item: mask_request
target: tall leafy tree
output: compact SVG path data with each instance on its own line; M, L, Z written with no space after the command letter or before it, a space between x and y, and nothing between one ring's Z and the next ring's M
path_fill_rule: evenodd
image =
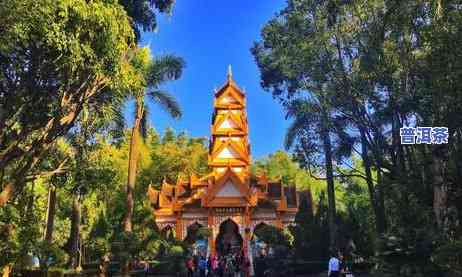
M352 142L337 119L337 111L333 103L335 95L335 84L331 75L333 46L325 45L323 37L315 34L324 32L324 36L329 35L332 18L327 2L316 7L316 1L289 1L287 8L282 11L262 29L262 41L255 44L252 50L261 72L262 86L272 92L273 96L281 102L287 112L286 117L295 119L288 131L287 147L292 146L294 140L304 137L302 145L304 151L313 153L318 152L323 153L324 167L327 184L331 246L335 248L336 240L336 225L335 220L336 214L334 180L334 162L337 156L341 156L351 151ZM338 155L334 154L335 142L333 136L337 132L339 140Z
M101 105L96 109L90 105L85 105L74 127L66 137L74 153L73 162L73 166L69 173L71 174L73 182L70 188L72 199L71 226L70 235L66 247L69 254L69 260L68 265L72 268L76 268L81 265L80 252L82 239L81 234L82 209L81 206L83 197L98 188L104 186L104 181L97 182L97 174L104 175L102 171L98 171L91 163L90 155L98 148L97 135L111 135L111 139L116 139L123 132L124 124L122 110L126 95L121 94L116 97L106 98L101 101Z
M331 115L326 115L326 110L316 102L309 102L304 100L296 99L286 106L288 115L294 119L286 134L286 148L291 149L296 140L295 156L309 173L313 178L320 179L314 175L312 168L324 167L325 178L327 185L327 198L329 207L328 211L330 238L331 247L337 247L337 230L336 213L335 178L337 174L335 173L334 162L340 164L343 158L351 155L353 144L354 142L345 130L344 121ZM318 153L322 153L322 157L319 157ZM322 163L316 162L322 159Z
M164 13L171 13L174 4L174 0L120 0L119 3L123 5L128 15L133 19L131 23L135 31L136 37L139 41L142 32L151 32L156 30L157 26L157 12Z
M0 45L0 111L0 166L3 171L1 183L0 205L4 205L14 194L20 192L25 184L25 179L38 175L34 171L55 140L70 131L85 104L99 106L101 98L96 97L102 94L109 96L136 84L128 81L133 71L126 55L134 41L130 20L121 6L113 2L72 0L52 1L43 1L8 1L0 3L0 30L1 34Z
M460 99L458 78L461 72L458 66L460 51L453 43L460 43L461 10L459 1L399 1L389 0L367 1L327 1L293 0L262 29L262 40L252 49L262 73L262 85L272 89L273 95L286 107L290 107L294 97L311 104L323 104L321 96L328 100L328 114L320 108L311 114L318 117L325 115L332 128L337 118L341 118L348 130L347 135L355 139L354 149L362 160L362 170L355 166L351 172L366 181L379 240L377 247L379 251L380 271L398 275L411 268L424 273L423 264L435 265L430 256L438 250L431 242L440 237L443 250L456 247L461 233L457 200L460 191L454 184L460 174ZM449 126L448 144L430 145L425 144L403 145L400 140L400 127L407 126ZM316 149L312 138L322 134L322 129L307 134L296 152L303 154L309 149ZM337 167L336 172L345 172L343 168ZM298 111L296 115L303 118L303 112ZM309 96L304 95L299 91L308 92ZM398 253L405 248L406 254Z

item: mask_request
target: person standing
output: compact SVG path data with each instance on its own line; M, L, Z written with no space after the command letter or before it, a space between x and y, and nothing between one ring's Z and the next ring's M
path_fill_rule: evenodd
M142 261L143 270L144 272L144 276L147 277L149 273L149 262L145 261Z
M207 277L213 276L212 273L212 256L209 256L207 259Z
M225 264L223 256L220 256L220 257L218 261L218 267L217 274L219 277L223 277L224 276L224 272Z
M211 276L216 276L218 268L218 260L216 256L217 255L212 255L210 263L211 265L211 274L212 272Z
M199 270L199 276L202 277L206 277L207 261L204 256L201 256L199 260L198 268Z
M246 255L242 255L241 266L240 266L243 277L250 277L250 261L247 257Z
M186 265L188 273L188 277L193 277L194 275L194 262L192 257L189 257L187 260Z
M331 257L329 261L328 268L328 277L339 277L340 275L340 261L337 256L334 252L332 252Z

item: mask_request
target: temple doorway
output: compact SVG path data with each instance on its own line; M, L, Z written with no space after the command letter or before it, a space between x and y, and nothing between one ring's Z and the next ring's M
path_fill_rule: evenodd
M208 243L207 236L207 228L206 228L202 225L196 222L187 227L187 232L186 237L184 240L189 247L193 255L200 256L206 256L207 252Z
M238 253L242 250L243 241L242 237L239 233L239 227L232 219L227 219L221 224L219 229L219 233L216 239L216 249L218 256L222 256L234 253Z
M174 240L176 236L175 230L172 225L168 225L166 226L160 230L160 234L165 238L168 240Z

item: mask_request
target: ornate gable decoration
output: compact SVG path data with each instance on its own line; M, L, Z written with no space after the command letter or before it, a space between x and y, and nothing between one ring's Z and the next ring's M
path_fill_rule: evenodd
M226 135L230 134L241 135L245 135L247 131L247 128L245 120L243 120L243 115L239 113L235 114L235 113L231 111L227 111L227 112L218 116L213 124L212 132L218 135Z
M229 93L224 94L219 98L218 99L218 103L222 105L235 104L241 104L241 103L235 96L228 92Z
M250 199L250 192L249 188L243 179L238 175L230 168L227 168L224 174L217 178L214 185L208 192L206 199L207 204L211 202L216 198L238 198L248 203Z
M215 92L215 107L219 107L223 108L235 106L241 107L245 106L245 95L242 91L237 85L232 78L232 74L230 70L228 73L227 80L223 86L219 90Z
M243 195L232 181L233 180L228 179L223 186L218 192L216 195L216 197L242 197Z
M243 93L229 85L225 85L222 90L218 93L217 94L216 103L219 105L225 106L230 105L244 105Z
M242 160L248 162L248 155L246 152L239 144L232 140L227 140L223 142L218 142L216 148L213 152L211 157L212 161L216 159L225 159Z

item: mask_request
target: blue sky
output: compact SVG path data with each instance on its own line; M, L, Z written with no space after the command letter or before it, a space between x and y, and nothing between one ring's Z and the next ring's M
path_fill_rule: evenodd
M213 89L222 85L225 81L228 64L232 65L234 79L241 88L245 88L247 99L247 107L252 155L254 159L262 157L283 148L284 136L288 123L284 118L284 114L280 106L272 97L270 93L263 90L260 85L260 73L249 50L255 40L259 40L261 27L285 5L285 0L225 1L199 0L184 0L176 2L171 16L158 16L158 32L142 34L141 46L149 45L154 56L170 53L183 57L187 64L182 79L168 84L166 88L176 96L183 110L183 118L179 120L173 120L155 106L151 107L150 121L160 133L167 127L171 127L177 131L185 131L192 136L209 136L212 112L213 94Z

